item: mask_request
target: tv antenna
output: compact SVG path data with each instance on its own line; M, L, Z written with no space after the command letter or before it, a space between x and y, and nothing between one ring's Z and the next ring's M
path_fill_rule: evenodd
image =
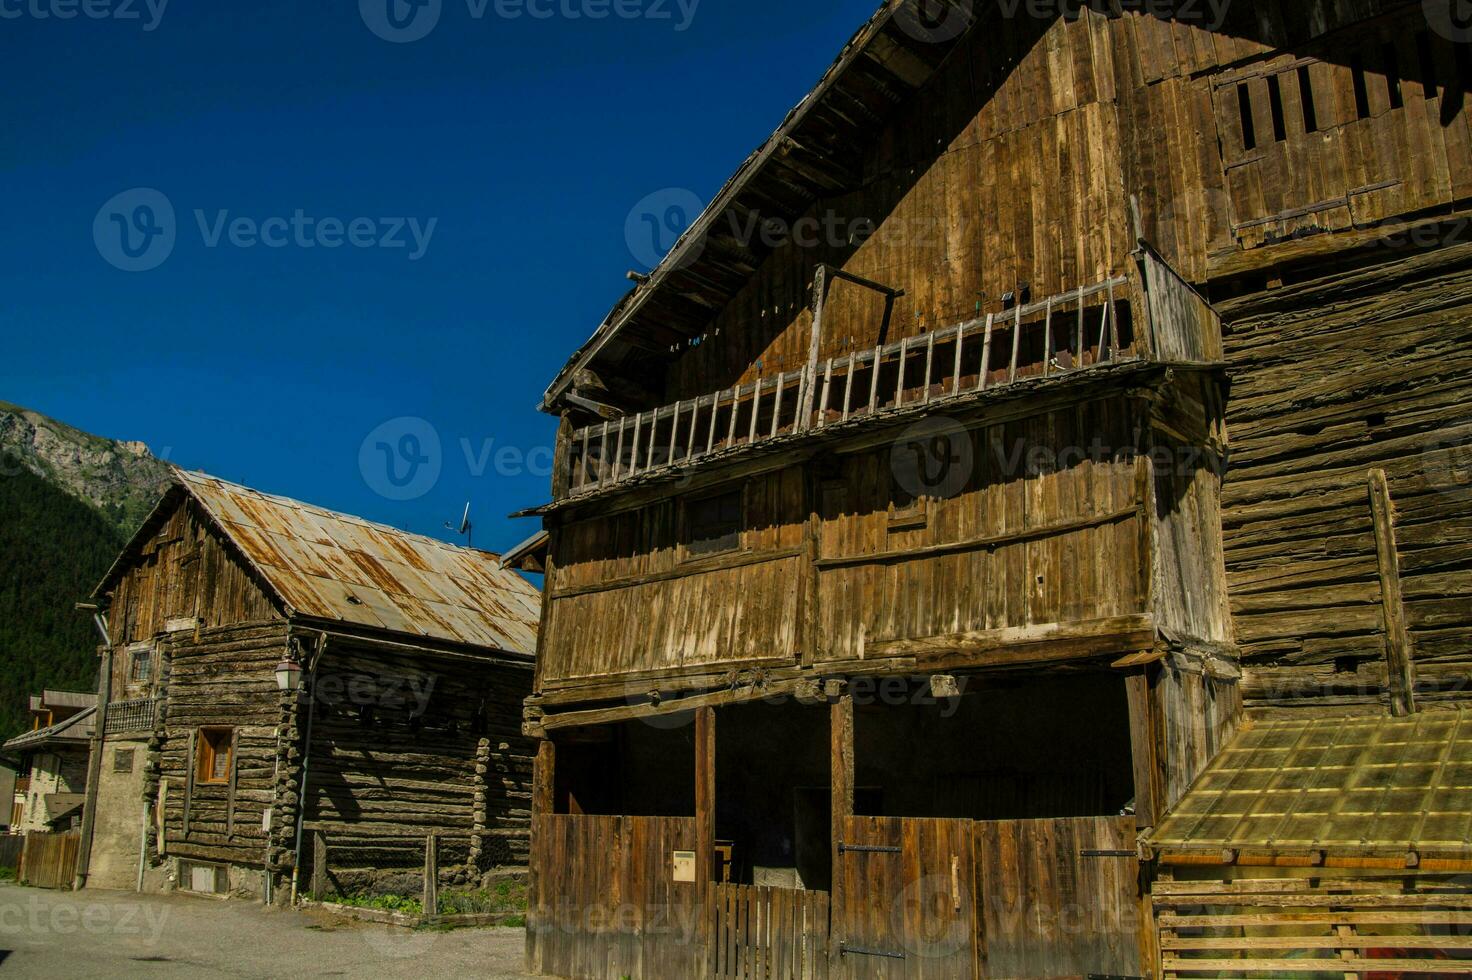
M449 521L444 524L445 528L466 537L466 547L473 547L473 525L470 519L470 502L467 502L464 513L458 527Z

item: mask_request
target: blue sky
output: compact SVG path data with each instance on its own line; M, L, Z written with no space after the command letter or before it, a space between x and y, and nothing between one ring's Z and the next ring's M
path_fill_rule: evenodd
M878 0L423 0L295 0L0 0L0 74L8 109L0 141L7 233L0 237L0 396L103 436L142 440L178 464L422 533L437 534L471 500L478 547L503 550L536 528L504 515L546 499L553 420L534 411L543 388L626 288L625 270L642 266L624 235L629 211L652 192L683 187L706 201L817 79ZM426 462L417 473L397 453Z

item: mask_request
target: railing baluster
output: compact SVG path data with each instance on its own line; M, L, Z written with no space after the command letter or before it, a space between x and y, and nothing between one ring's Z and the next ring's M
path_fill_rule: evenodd
M902 407L906 364L908 349L909 337L902 338L899 354L899 364L895 403L895 408Z
M986 389L991 359L994 321L994 313L988 313L985 325L982 360L977 388L978 392Z
M869 415L877 413L880 366L882 359L882 345L875 348L869 400Z
M931 399L932 376L936 338L936 334L933 329L929 335L927 346L925 369L923 403L929 403Z
M752 414L750 422L750 429L748 437L748 444L755 442L758 428L758 421L762 383L762 379L757 378L753 394L752 409Z
M645 465L645 473L654 468L657 450L657 433L658 409L651 410L651 419L649 427L649 442Z
M850 415L851 401L857 362L857 354L851 350L849 356L848 368L842 415L842 421L847 421Z
M1023 307L1020 301L1017 305L1013 331L1013 343L1008 377L1009 383L1014 382L1016 378L1020 349L1022 314Z
M1043 376L1048 377L1051 373L1052 349L1053 343L1052 319L1054 299L1050 296L1047 300L1045 316L1045 340L1043 356Z
M678 446L679 425L681 410L683 404L682 400L677 400L672 421L672 426L669 456L667 463L673 465ZM692 421L692 431L693 429L693 419Z
M601 486L608 480L608 462L607 458L609 423L605 420L603 424L599 444L600 450L597 470L598 474L597 484Z
M578 484L579 489L587 485L588 479L589 455L589 447L591 432L591 426L583 430L581 446L581 458L578 470L580 478Z
M826 414L830 399L832 376L833 361L830 357L826 365L821 400L819 404L816 425L820 427L826 424Z
M1118 352L1118 318L1115 297L1115 284L1112 278L1109 284L1109 297L1108 302L1110 313L1109 323L1110 333L1110 360L1114 359Z
M732 395L733 400L731 408L731 414L726 443L726 448L729 449L735 445L736 431L740 396L740 384L739 380L733 388Z
M628 417L624 417L619 420L619 426L616 452L614 457L611 480L613 482L617 482L620 476L622 457L624 444L625 429Z
M705 451L708 454L713 451L715 438L721 393L718 391L713 395L711 409L711 417L709 429L707 445Z
M771 437L775 438L779 432L781 408L782 410L783 389L785 382L785 372L779 372L779 375L776 388L771 431Z
M961 377L963 358L962 354L966 325L964 322L957 327L955 343L956 346L953 369L952 396L960 394Z
M694 456L698 424L698 416L700 404L700 399L696 398L692 404L692 413L690 421L686 450L686 461L690 459Z
M1085 302L1084 288L1081 284L1078 290L1077 301L1078 306L1075 344L1074 349L1075 369L1082 368L1084 364Z

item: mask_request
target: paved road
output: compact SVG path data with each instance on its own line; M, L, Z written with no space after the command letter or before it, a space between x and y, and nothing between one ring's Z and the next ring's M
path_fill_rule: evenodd
M242 900L224 901L186 896L142 896L118 892L63 893L0 883L0 978L29 977L108 980L119 976L240 977L313 977L434 978L473 976L490 980L520 980L525 933L519 928L410 932L392 927L342 921L324 914L268 909Z

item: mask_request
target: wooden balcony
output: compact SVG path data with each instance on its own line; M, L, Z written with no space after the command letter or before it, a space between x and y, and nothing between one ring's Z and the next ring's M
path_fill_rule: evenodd
M1006 391L1021 396L1025 388L1126 363L1215 364L1222 360L1221 321L1212 306L1143 241L1129 273L918 336L819 361L816 356L823 304L816 304L814 356L802 370L759 379L696 398L575 430L569 446L568 486L561 499L582 499L749 453L774 449L923 411ZM845 274L821 269L814 294L822 296L826 276Z

